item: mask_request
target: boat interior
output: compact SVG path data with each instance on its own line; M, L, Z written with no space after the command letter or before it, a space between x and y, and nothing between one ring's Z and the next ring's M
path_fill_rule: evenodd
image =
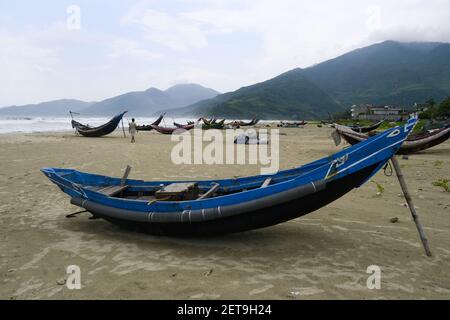
M273 177L268 177L258 186L249 186L245 189L243 188L231 190L224 188L218 183L211 183L210 187L206 186L202 186L197 182L176 182L164 185L153 187L147 187L128 185L126 184L117 186L95 187L88 187L88 189L98 192L110 197L134 200L151 201L181 201L202 200L219 196L227 195L259 188L267 188L273 181Z
M132 167L127 167L122 178L114 178L83 173L72 170L56 173L61 177L82 187L87 190L97 192L109 197L145 201L149 202L154 201L185 201L200 200L242 192L271 186L303 176L305 176L316 170L322 169L329 166L329 161L321 160L304 166L279 172L273 175L259 176L232 179L201 181L182 181L150 182L128 179Z

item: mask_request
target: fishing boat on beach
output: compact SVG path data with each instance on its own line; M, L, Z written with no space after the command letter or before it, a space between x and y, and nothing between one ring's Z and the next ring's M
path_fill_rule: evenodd
M238 121L239 126L243 127L248 126L253 126L259 123L259 119L254 118L253 120L252 118L252 120L248 122L242 121Z
M277 127L290 128L297 128L305 126L307 123L307 122L303 120L301 121L281 121L277 126Z
M138 126L135 128L139 131L149 131L153 130L152 125L155 126L159 126L163 119L165 115L165 112L164 114L160 115L158 119L149 125L144 125Z
M202 117L203 124L201 125L201 129L204 130L217 129L219 130L224 129L225 125L225 119L221 120L222 121L217 121L217 119L208 120L203 118Z
M76 131L79 134L86 137L99 137L107 135L113 132L117 127L123 118L124 114L128 112L126 111L116 116L106 123L100 126L96 127L92 127L88 125L82 124L76 121L72 118L71 122L72 126ZM72 116L72 111L71 114Z
M194 181L142 181L128 178L129 170L120 178L80 172L72 169L50 168L41 169L42 173L71 198L71 203L90 212L96 218L102 218L121 226L158 235L181 236L205 236L239 232L271 226L308 214L332 202L365 183L387 163L399 149L416 123L417 118L411 118L406 124L388 130L330 156L296 168L283 171L270 175L260 175L242 178Z
M375 130L379 128L384 122L384 120L382 120L369 126L364 126L362 127L357 125L349 126L353 131L361 133L367 133Z
M180 124L174 121L173 123L175 127L182 129L184 129L189 130L193 128L194 124L194 122L192 122L188 121L188 123L184 125L182 124Z
M431 148L444 142L450 138L450 124L438 129L425 131L421 133L414 134L410 134L401 147L398 152L398 154L412 154L424 150ZM362 133L355 132L347 127L339 125L335 127L336 132L346 141L350 144L353 145L357 144L368 139L370 135Z
M151 125L152 129L162 134L172 134L177 130L181 132L181 131L190 130L194 128L196 126L193 124L191 125L186 125L182 128L176 127L162 127L154 125Z
M213 118L212 119L200 118L201 121L206 125L211 125L215 123L216 123L217 119Z

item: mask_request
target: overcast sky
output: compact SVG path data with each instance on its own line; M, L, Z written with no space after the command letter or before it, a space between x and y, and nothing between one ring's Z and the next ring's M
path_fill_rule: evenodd
M265 80L296 67L306 67L337 56L350 50L385 40L450 42L450 0L383 0L375 1L353 0L338 1L332 0L257 0L250 1L240 0L149 0L141 1L105 0L66 1L62 0L0 0L0 106L33 103L62 98L74 98L89 101L99 100L129 91L144 90L152 86L163 89L178 83L197 83L224 92Z

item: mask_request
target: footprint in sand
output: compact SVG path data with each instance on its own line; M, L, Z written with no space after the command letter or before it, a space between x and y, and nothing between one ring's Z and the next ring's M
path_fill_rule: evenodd
M267 285L261 288L254 289L249 292L250 297L251 296L255 295L260 294L274 287L272 286L274 285L268 284L270 285Z
M218 299L222 296L218 294L210 294L204 293L200 293L195 295L190 296L191 299Z
M317 288L311 287L306 287L304 288L293 288L291 292L290 291L291 296L299 296L297 295L303 296L314 295L323 293L326 291Z

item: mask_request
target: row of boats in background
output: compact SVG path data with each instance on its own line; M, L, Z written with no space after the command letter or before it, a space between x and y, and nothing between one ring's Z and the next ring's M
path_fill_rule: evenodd
M225 119L220 120L213 118L214 119L199 118L196 122L192 121L182 124L173 122L173 127L161 126L165 116L163 113L157 120L148 125L137 126L137 131L155 131L164 134L171 134L178 130L190 130L196 127L200 127L204 130L215 129L233 129L254 126L260 122L257 118L247 122L238 120L232 121L227 123ZM436 129L424 131L419 133L410 134L399 150L398 154L409 154L430 148L442 143L450 138L450 126L448 124ZM377 129L385 122L380 121L368 126L356 126L358 125L347 126L336 124L330 124L334 128L333 139L338 146L343 139L350 144L354 145L368 139L371 136L375 134ZM72 121L72 127L76 129L77 133L86 137L100 137L112 133L122 121L123 128L123 117L128 112L124 112L112 118L109 122L97 127L93 127L80 123L73 119L73 114L71 111ZM282 121L276 125L282 128L291 128L302 127L306 125L307 121Z
M277 127L282 128L299 128L304 126L309 122L307 122L303 120L301 121L279 121L281 122L277 124Z
M260 120L254 119L248 122L242 121L234 121L227 123L225 119L219 120L214 118L212 119L200 118L196 121L189 121L185 124L181 124L174 121L173 123L173 127L160 126L161 123L165 115L161 115L155 122L149 125L139 126L137 128L138 131L150 131L154 130L162 134L171 134L178 130L190 130L196 127L201 127L202 130L219 129L234 129L242 127L255 126Z
M419 133L413 133L409 134L397 153L400 154L411 154L431 148L444 142L450 138L450 124L448 124L432 130L425 130ZM366 140L370 137L377 134L376 130L385 122L381 121L367 127L351 126L347 126L336 124L331 125L335 130L332 135L336 145L339 145L343 139L349 144L354 145Z
M248 122L237 120L226 123L226 120L200 118L196 121L190 121L185 124L181 124L174 122L172 127L160 126L166 114L162 114L152 123L148 125L137 125L137 131L156 131L162 134L171 134L177 130L190 130L197 126L204 130L215 129L236 129L236 128L253 126L258 124L259 120L255 118ZM70 112L72 118L71 122L73 127L76 131L79 134L86 137L99 137L107 135L113 132L118 127L121 122L123 128L123 118L127 111L126 111L114 117L106 123L97 127L93 127L79 122L73 119L73 114L77 113Z

